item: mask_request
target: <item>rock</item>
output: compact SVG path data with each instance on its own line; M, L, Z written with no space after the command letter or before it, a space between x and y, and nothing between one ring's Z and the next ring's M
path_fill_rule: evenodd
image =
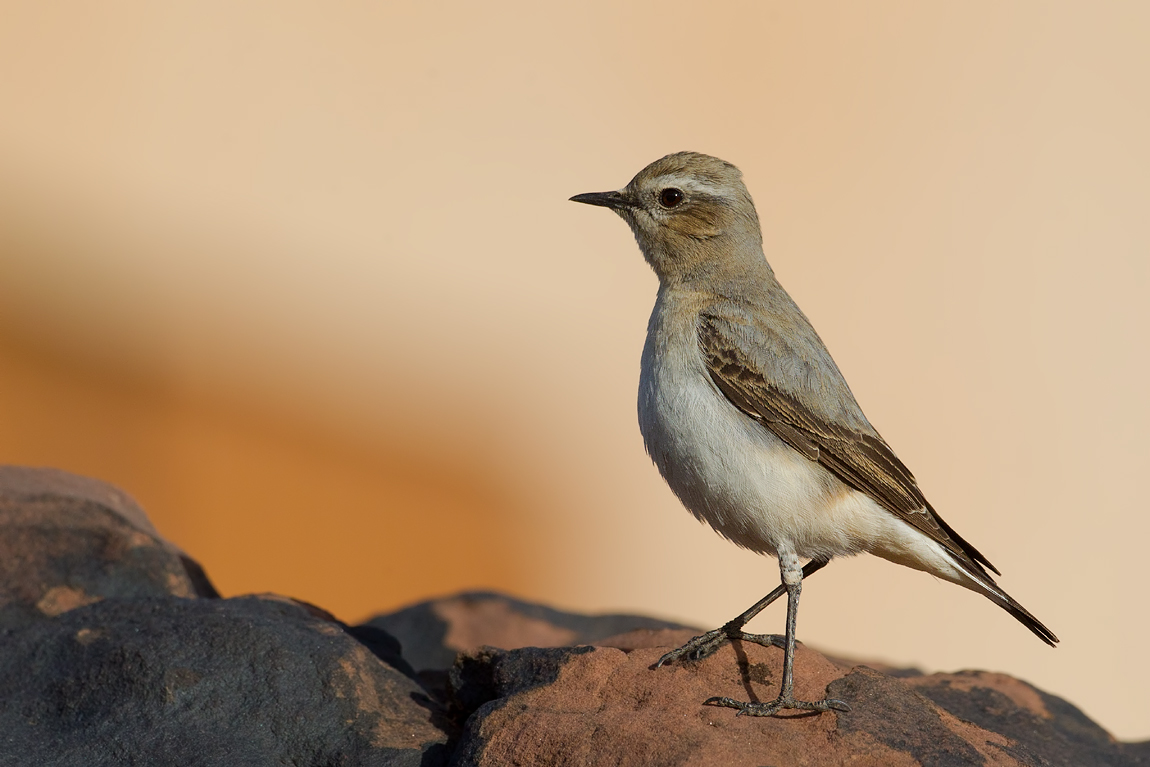
M439 700L446 701L448 694L448 672L459 653L475 652L485 646L505 648L532 647L560 647L594 643L608 636L635 629L683 628L678 624L641 616L616 614L588 615L566 612L489 592L466 592L461 594L425 601L391 613L376 616L366 623L349 630L362 641L370 641L371 632L381 631L400 640L403 658L411 664L423 686Z
M796 657L797 695L811 700L830 695L851 703L851 712L793 713L774 718L738 717L733 710L701 705L711 695L766 701L778 694L782 651L738 642L701 661L651 669L658 657L699 631L641 616L572 614L490 593L471 593L431 600L347 628L322 608L275 594L220 599L197 563L160 536L134 501L113 487L51 469L0 468L0 765L296 765L303 767L414 765L661 765L1057 765L1124 767L1150 763L1150 743L1119 743L1070 704L1009 676L979 672L924 675L913 670L861 666L800 645Z
M0 678L0 764L79 766L135 764L226 765L441 765L446 759L446 733L435 723L443 715L415 681L380 660L337 625L320 619L291 601L253 597L217 600L152 597L105 599L5 636Z
M620 614L588 615L566 612L489 592L468 592L457 595L422 602L392 613L376 616L363 625L381 629L400 640L405 657L417 671L449 669L459 652L474 652L485 645L507 649L527 646L556 647L595 643L605 638L636 629L682 629L683 625L646 617Z
M0 466L0 627L26 625L109 597L182 596L218 596L199 565L161 537L132 498L108 484L52 469Z
M809 700L830 696L848 701L853 711L816 714L797 712L773 718L738 717L733 710L701 705L710 696L769 701L778 693L782 651L744 643L727 646L700 662L651 669L663 652L689 638L691 632L662 632L645 638L639 632L592 647L552 649L486 650L460 659L451 674L451 693L459 716L468 718L452 764L460 767L486 765L774 765L939 765L1061 765L1118 767L1146 763L1150 744L1119 744L1067 703L1004 675L974 674L892 677L863 666L841 665L800 644L796 656L796 695Z
M440 765L446 762L452 722L413 677L413 669L399 656L399 642L377 628L359 642L324 609L276 595L221 600L198 565L159 535L138 506L124 493L106 484L49 469L0 467L0 736L0 765L240 764L349 765Z
M1150 765L1150 743L1120 743L1070 703L1005 674L976 671L965 671L954 674L941 673L909 678L904 681L914 690L959 719L1006 736L1012 743L1005 749L1023 763L1071 767Z

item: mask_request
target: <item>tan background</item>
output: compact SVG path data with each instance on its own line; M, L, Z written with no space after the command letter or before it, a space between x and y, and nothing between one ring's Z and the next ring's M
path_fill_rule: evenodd
M870 557L836 563L808 586L799 636L828 651L938 669L1003 669L1070 699L1122 738L1150 738L1147 595L1148 347L1150 273L1150 6L1140 2L798 3L511 3L45 3L2 2L0 70L0 461L58 466L116 482L142 501L160 529L199 559L225 594L268 589L319 602L348 620L459 588L492 587L573 610L636 610L711 627L740 611L778 581L774 563L734 549L683 513L644 455L633 415L639 351L656 284L620 220L565 201L573 193L616 188L661 154L690 147L740 164L763 217L768 258L828 343L872 420L915 472L938 510L1006 573L1001 582L1064 639L1051 651L982 598ZM754 625L779 630L782 612L776 607Z

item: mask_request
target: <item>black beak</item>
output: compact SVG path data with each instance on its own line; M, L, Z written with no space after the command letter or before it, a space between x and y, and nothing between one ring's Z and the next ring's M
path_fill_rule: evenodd
M618 191L609 191L611 192L589 193L579 194L570 198L571 201L586 204L605 207L617 210L635 207L633 203Z

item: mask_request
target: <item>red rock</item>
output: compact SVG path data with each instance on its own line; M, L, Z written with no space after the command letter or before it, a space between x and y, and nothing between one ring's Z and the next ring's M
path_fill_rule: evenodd
M663 652L689 638L689 632L634 632L602 642L607 646L544 650L484 651L459 661L451 679L459 714L470 714L453 765L586 765L774 765L1003 765L1135 765L1147 752L1147 744L1118 744L1068 704L1007 676L986 674L936 675L900 679L866 667L837 663L800 643L795 658L796 696L810 701L832 696L850 703L852 711L816 714L796 712L769 718L738 716L734 710L702 705L712 695L767 702L777 696L783 651L746 643L729 645L701 661L652 669Z

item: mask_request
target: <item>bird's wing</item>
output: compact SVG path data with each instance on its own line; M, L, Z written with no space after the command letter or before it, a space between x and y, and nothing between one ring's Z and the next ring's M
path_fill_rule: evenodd
M846 484L867 495L882 507L940 544L976 573L986 576L980 564L998 573L985 557L953 531L933 510L919 488L912 474L876 432L868 433L841 424L807 406L797 397L772 383L746 351L743 342L732 334L729 320L703 313L700 318L699 341L706 368L713 382L730 402L808 458L821 464Z

